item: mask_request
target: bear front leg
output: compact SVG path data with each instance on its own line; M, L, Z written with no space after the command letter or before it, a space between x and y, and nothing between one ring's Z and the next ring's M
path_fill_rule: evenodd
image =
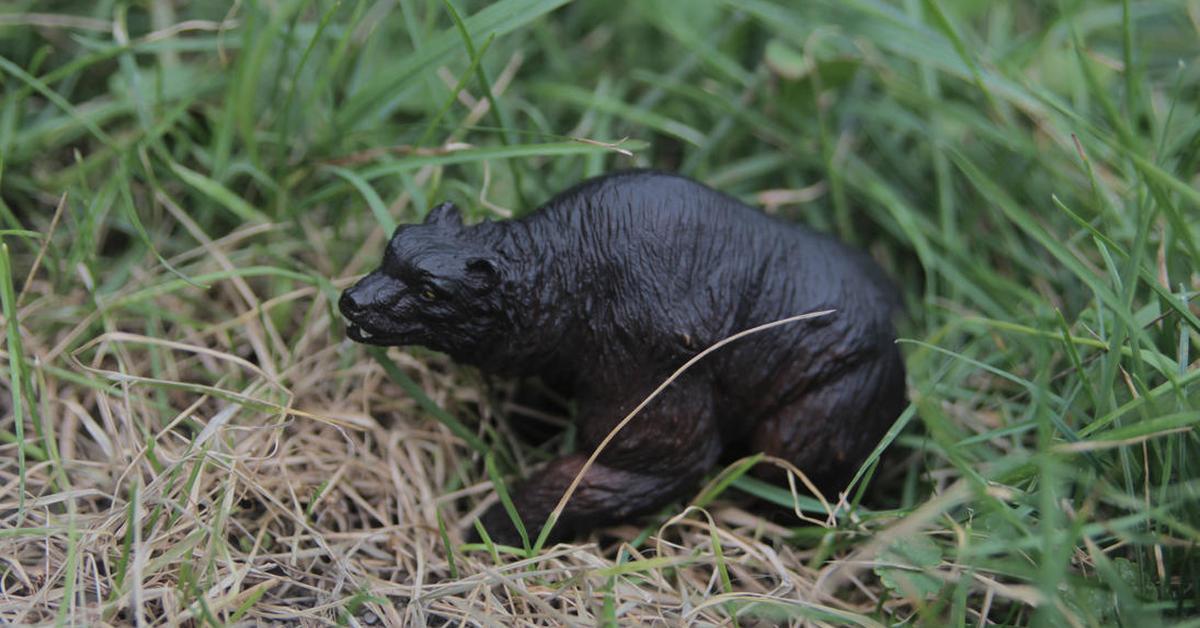
M652 511L693 489L719 457L721 446L711 409L711 393L690 387L675 390L677 382L648 406L616 435L583 477L554 526L548 542L566 539L600 526ZM545 522L594 449L622 418L634 405L588 404L581 420L582 452L553 460L511 491L514 504L533 544ZM495 504L480 519L493 541L510 545L520 545L520 537L502 504Z

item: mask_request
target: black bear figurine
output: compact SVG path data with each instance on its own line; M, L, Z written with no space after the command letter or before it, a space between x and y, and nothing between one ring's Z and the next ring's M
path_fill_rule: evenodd
M681 375L620 432L588 471L555 526L555 540L652 510L692 490L723 453L762 452L791 461L823 490L840 491L906 405L904 368L891 319L899 304L895 289L871 259L831 238L772 217L685 177L648 171L627 171L591 179L565 191L525 218L463 226L456 206L446 202L433 209L423 224L400 226L388 244L381 266L342 294L339 305L353 340L374 345L423 345L490 373L539 377L567 383L578 403L579 453L560 458L513 490L513 501L526 526L536 533L597 444L668 375L701 350L741 330L810 311L835 310L833 314L769 329L724 346ZM482 518L491 538L512 544L518 537L505 511L498 504Z

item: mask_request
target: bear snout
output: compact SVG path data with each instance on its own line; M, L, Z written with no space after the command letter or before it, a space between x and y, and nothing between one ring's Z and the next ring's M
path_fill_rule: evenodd
M344 316L351 319L361 316L365 308L365 304L360 299L358 294L355 291L353 286L343 292L339 299L339 309Z
M388 305L394 300L398 292L395 285L395 281L383 275L378 270L367 275L351 287L344 291L339 299L339 308L342 314L352 320L359 318L370 309Z

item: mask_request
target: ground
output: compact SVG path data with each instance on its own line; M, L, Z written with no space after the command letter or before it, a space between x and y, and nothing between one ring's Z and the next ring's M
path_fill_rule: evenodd
M8 1L0 10L0 293L4 326L0 437L0 623L229 624L260 622L374 624L973 624L1147 625L1184 622L1200 611L1200 360L1200 177L1200 4L1178 1L709 0L621 3L550 0L291 0ZM900 324L912 403L846 494L820 501L800 481L768 485L745 474L766 459L742 459L712 474L704 488L660 513L570 544L538 549L463 544L468 528L497 491L573 444L567 403L529 410L513 382L490 379L417 347L371 352L346 340L336 294L377 262L387 235L443 199L457 202L474 222L519 215L580 178L631 165L680 171L790 220L833 233L871 253L902 287L909 316Z

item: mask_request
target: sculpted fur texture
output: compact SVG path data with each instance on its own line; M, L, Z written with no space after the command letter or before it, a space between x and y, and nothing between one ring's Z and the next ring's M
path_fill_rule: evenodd
M791 461L825 491L840 491L905 406L904 369L891 320L898 302L892 285L871 259L831 238L774 218L687 178L649 171L626 171L591 179L565 191L525 218L463 226L457 208L446 202L433 209L423 224L400 226L388 244L381 266L343 293L339 304L353 341L383 345L423 345L496 375L535 376L568 389L578 402L579 453L554 460L512 491L517 511L535 534L595 447L623 417L679 366L708 346L744 329L803 313L831 309L831 315L773 328L723 347L684 373L620 432L587 473L556 525L554 538L562 538L655 509L693 490L721 456L762 452ZM512 543L518 536L499 504L482 517L493 539Z

